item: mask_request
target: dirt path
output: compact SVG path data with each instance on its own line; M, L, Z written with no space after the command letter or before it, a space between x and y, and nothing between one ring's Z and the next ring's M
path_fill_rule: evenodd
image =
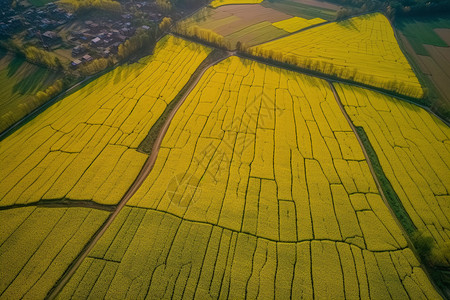
M152 151L146 161L137 177L131 186L122 198L118 205L112 213L75 260L49 293L46 298L49 299L55 299L59 293L67 283L90 252L109 227L126 204L141 186L153 168L153 167L158 155L161 143L168 129L173 118L178 110L192 91L196 86L204 74L209 68L234 54L234 52L227 52L225 56L219 58L206 65L190 85L168 116L159 133L152 148Z
M350 118L342 104L341 100L332 82L328 81L330 87L334 95L336 101L347 121L355 135L359 143L364 155L370 171L375 182L378 190L386 206L393 217L393 218L401 230L405 239L406 239L409 248L412 250L429 280L433 285L436 291L445 299L444 295L442 295L441 291L435 284L433 279L430 275L426 266L422 262L408 234L392 209L385 195L382 187L373 167L372 163L367 152L365 147L352 122Z

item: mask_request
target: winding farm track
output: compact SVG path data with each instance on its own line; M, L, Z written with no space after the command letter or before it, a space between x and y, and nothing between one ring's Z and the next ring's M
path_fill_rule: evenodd
M191 82L188 88L168 115L166 120L159 132L153 146L150 154L137 177L114 210L102 226L96 233L79 255L66 271L46 297L48 299L55 299L62 289L67 283L90 252L109 227L126 204L141 186L152 170L158 155L161 143L168 129L173 118L178 110L196 86L204 74L209 68L223 60L235 54L235 52L226 52L226 55L216 59L207 65L199 72L194 81Z
M332 82L340 82L371 90L393 97L395 97L423 108L446 123L448 126L448 123L427 108L397 95L393 95L386 91L356 83L329 77L325 74L317 74L296 68L292 69L274 62L270 62L264 61L255 57L248 57L234 51L227 51L225 55L211 61L208 65L204 66L193 81L188 83L188 87L172 110L170 111L155 140L150 154L137 177L114 210L102 226L93 237L55 285L46 297L48 299L55 299L62 289L67 283L90 252L115 219L121 210L141 186L152 170L159 152L161 143L170 125L173 118L178 110L196 86L204 74L209 68L231 56L235 55L261 63L323 79L327 81L341 110L355 134L362 149L372 175L382 198L400 228L410 247L418 258L417 253L407 234L395 215L387 201L379 181L374 171L373 167L366 150L354 126L346 112L334 87ZM433 285L435 285L424 265L421 266L429 278ZM183 36L183 38L190 40L191 39ZM435 286L436 290L441 291Z

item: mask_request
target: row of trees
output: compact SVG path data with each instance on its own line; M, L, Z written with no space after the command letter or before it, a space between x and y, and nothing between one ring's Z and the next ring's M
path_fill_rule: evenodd
M58 3L63 6L72 11L81 12L86 11L92 9L97 9L111 12L120 13L122 10L121 4L114 0L60 0Z
M118 58L122 60L127 58L134 54L140 50L151 47L154 42L156 37L153 30L138 29L134 35L123 43L118 47Z
M172 10L172 3L168 0L156 0L156 3L160 9L164 12L168 12Z
M175 31L179 34L196 38L200 40L216 46L230 50L234 49L233 48L231 42L227 40L222 36L218 34L212 30L200 27L198 25L186 26L182 24L176 26Z
M339 20L359 13L363 13L376 10L383 10L392 21L397 17L417 17L434 15L435 13L444 14L450 12L450 1L446 0L370 0L330 0L328 1L346 6L337 12L337 18Z
M56 80L52 85L48 86L45 90L39 91L34 95L30 95L23 101L13 110L8 111L0 116L0 132L2 132L22 118L46 102L60 93L67 85L66 81L60 80Z
M100 58L94 60L87 64L82 65L79 69L80 74L84 76L88 75L92 75L96 73L106 69L106 68L111 66L115 63L114 62L112 58Z
M29 46L25 48L22 51L26 59L31 62L51 69L56 70L61 69L62 65L58 57L52 53L38 48L34 46Z
M241 50L253 56L263 57L268 60L279 62L322 73L357 82L381 88L418 99L423 97L423 91L420 86L412 86L401 81L393 80L384 80L378 77L378 78L370 74L360 72L355 68L347 68L341 65L336 65L332 63L313 59L306 57L301 57L290 54L286 54L281 51L277 51L272 49L269 50L258 47L247 49L241 46Z
M52 98L58 94L63 90L64 86L64 82L61 80L56 80L55 82L44 90L40 91L37 92L35 96L35 100L34 102L40 105Z

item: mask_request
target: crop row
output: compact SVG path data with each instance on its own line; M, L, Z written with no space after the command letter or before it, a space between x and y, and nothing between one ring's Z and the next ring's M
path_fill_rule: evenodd
M60 295L61 299L72 297L163 298L241 297L245 295L251 298L296 297L318 297L399 299L421 297L440 298L409 248L397 224L380 197L359 144L325 81L234 57L231 57L208 70L176 114L163 141L155 166L143 185L127 204Z
M21 299L22 297L30 299L43 299L72 262L82 250L84 246L107 218L108 212L84 208L39 208L31 206L30 207L18 208L0 211L0 299Z
M59 299L99 298L134 299L152 298L198 299L221 298L240 299L245 297L251 299L291 299L333 298L346 299L436 299L440 298L429 281L416 258L409 248L387 251L371 251L348 243L325 240L317 240L298 242L277 242L246 233L238 232L217 226L183 220L170 214L146 209L125 207L113 224L59 295Z
M299 17L295 17L273 23L272 25L279 28L291 33L311 26L314 25L322 23L327 21L320 18L306 19Z
M65 98L31 121L15 133L0 143L0 162L2 169L0 176L0 205L5 206L9 205L30 203L45 199L91 200L103 204L116 204L135 179L147 157L135 150L153 125L211 50L205 47L171 36L167 36L159 42L153 55L143 59L138 63L119 67Z
M377 93L340 84L336 87L347 112L356 126L361 126L365 131L376 154L386 176L417 229L426 236L432 237L440 253L436 253L434 263L448 265L450 261L450 133L448 126L441 121L424 110L414 105Z
M208 70L176 115L162 143L160 152L153 171L128 204L167 211L187 219L215 224L235 230L243 230L269 239L291 241L316 239L326 239L351 242L363 247L382 250L406 246L404 239L381 199L357 139L339 108L327 83L320 80L233 57ZM178 187L168 189L172 179L182 174Z
M286 37L253 47L248 50L250 54L305 68L381 88L412 97L421 98L424 94L422 87L397 43L392 27L386 17L379 13L375 13L352 18L344 21L330 23L303 31Z

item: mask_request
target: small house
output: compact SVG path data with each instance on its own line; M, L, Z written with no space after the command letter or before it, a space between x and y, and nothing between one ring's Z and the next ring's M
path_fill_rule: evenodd
M82 59L87 62L89 62L93 60L92 56L91 56L87 54L83 56Z

